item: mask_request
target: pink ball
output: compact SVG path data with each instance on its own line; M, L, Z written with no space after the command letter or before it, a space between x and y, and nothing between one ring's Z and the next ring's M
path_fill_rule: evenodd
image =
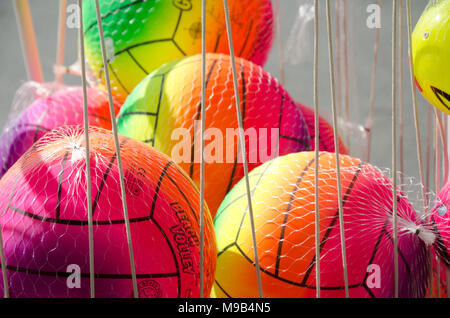
M47 132L58 127L65 125L83 125L83 91L81 87L64 87L46 97L37 98L34 102L21 112L12 122L8 123L7 127L0 138L0 177L38 140ZM95 126L107 129L111 129L111 125L108 99L107 94L99 90L92 88L87 88L87 97L89 120L89 124ZM115 111L118 111L119 105L115 102Z

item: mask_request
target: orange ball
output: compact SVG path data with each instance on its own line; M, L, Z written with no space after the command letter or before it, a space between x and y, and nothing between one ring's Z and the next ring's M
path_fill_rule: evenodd
M265 163L249 173L255 233L263 293L263 297L316 297L316 273L315 172L318 168L320 259L320 277L321 297L345 297L344 289L345 283L342 262L336 163L335 153L320 152L319 162L315 161L314 152L302 152L283 156ZM379 169L358 159L340 154L340 170L348 281L350 298L370 297L385 298L394 296L394 270L393 221L389 212L392 208L392 183ZM255 267L253 241L245 182L241 181L230 191L220 207L214 221L218 251L215 282L212 296L241 298L258 297L257 273ZM421 219L405 196L398 191L397 198L398 233L399 261L399 297L421 297L426 291L428 266L425 243L415 234L423 225ZM369 275L369 266L378 269L376 276Z

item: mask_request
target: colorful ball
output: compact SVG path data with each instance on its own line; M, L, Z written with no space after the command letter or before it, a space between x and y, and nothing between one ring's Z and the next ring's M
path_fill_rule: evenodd
M117 118L119 133L148 143L168 155L183 168L196 183L200 183L200 149L201 67L201 55L195 55L165 65L146 77L128 97ZM310 149L308 130L302 114L288 94L276 80L259 66L238 57L236 61L239 92L246 142L247 158L249 170L276 156ZM238 150L238 125L230 57L222 54L207 54L206 62L205 121L205 197L213 217L228 190L244 175L241 154Z
M36 99L32 104L25 109L14 119L7 126L0 138L0 177L4 175L9 168L38 140L47 132L58 127L65 125L83 125L83 91L81 87L66 87L55 92L49 96ZM89 124L95 126L107 129L111 129L111 124L108 97L104 92L93 88L87 88L87 102L88 108ZM117 112L119 108L119 105L116 101L115 108Z
M450 31L450 0L439 0L429 4L420 18L415 28L412 36L413 60L414 72L417 86L427 100L436 107L445 112L450 114L450 75L446 68L450 59L450 38L448 35Z
M438 253L442 258L443 263L450 269L450 213L449 209L450 207L450 184L448 181L442 188L439 193L437 199L437 203L435 207L431 213L431 220L436 231L437 237L435 244L435 248Z
M326 119L319 115L319 150L322 151L335 152L334 141L334 131L332 125L330 125ZM302 112L304 117L307 124L310 137L310 141L311 149L314 150L315 148L315 117L314 110L297 102L296 104ZM339 154L350 154L339 135L338 139L339 145Z
M182 0L168 1L100 0L100 9L108 55L111 83L115 97L123 100L145 76L163 64L188 55L193 55L201 52L201 29L202 25L201 12L202 0ZM229 5L235 54L262 65L266 62L272 42L273 34L273 14L270 0L230 0ZM222 0L207 0L206 52L229 53L223 2ZM104 82L103 63L99 38L95 6L93 1L84 1L83 6L83 20L88 61L94 73Z
M303 152L279 157L256 168L249 174L251 188L256 240L264 297L316 297L315 202L315 168L314 152ZM340 159L343 211L349 291L349 297L394 297L394 271L392 203L392 183L378 169L357 159L342 155ZM214 297L258 297L257 276L254 263L254 254L245 183L241 181L229 193L220 207L214 221L218 252L215 282L213 292ZM341 250L339 212L337 194L337 177L334 154L321 151L319 160L320 268L321 297L345 297L343 264ZM397 196L398 210L399 297L422 297L427 289L428 264L426 245L415 232L423 225L407 198L399 192Z
M79 126L68 126L47 134L10 169L0 181L0 206L2 213L0 218L7 269L7 280L11 297L90 297L87 200L86 193L86 154L84 130ZM124 174L126 194L139 297L199 297L199 209L199 192L184 172L166 156L139 141L119 136ZM93 246L96 297L133 297L130 261L122 203L118 169L112 131L92 127L89 131L92 196L93 230ZM213 281L216 253L213 224L205 205L204 286L205 296L209 295ZM80 277L79 288L71 288L68 283L76 284L75 278L67 277L78 267ZM3 294L3 283L0 288Z

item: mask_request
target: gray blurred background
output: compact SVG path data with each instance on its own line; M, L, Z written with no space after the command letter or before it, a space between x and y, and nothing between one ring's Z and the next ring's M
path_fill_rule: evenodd
M376 0L346 0L348 62L350 121L356 125L364 125L368 114L373 60L373 55L376 29L367 28L366 21L370 13L366 12L368 5L379 2ZM280 21L285 72L285 86L294 99L306 105L313 106L313 22L307 23L303 38L298 39L301 31L298 27L299 12L313 2L309 0L280 0ZM380 42L377 72L371 163L384 168L391 168L391 94L392 6L392 0L382 0ZM0 115L0 127L5 124L14 94L19 87L26 79L26 74L12 0L0 0L0 94L1 98ZM53 69L56 59L56 47L59 0L29 0L32 13L45 80L51 82L54 78ZM407 53L406 15L404 19L403 55L404 137L405 175L418 177L418 168L410 82ZM325 15L325 0L320 0L319 91L320 112L326 116L331 113L327 34ZM265 69L281 80L280 42L277 36ZM77 54L77 36L75 30L67 29L65 63L69 65L75 62ZM428 107L422 96L418 93L422 139L424 150L424 162L426 163L426 143ZM413 0L412 20L415 24L428 1L424 0ZM366 148L366 141L360 138L359 141L352 140L351 151L353 155L361 157ZM73 76L65 77L65 82L71 84L80 84L80 79ZM302 52L300 60L292 61L298 52ZM337 51L336 33L334 34L335 54ZM339 1L333 0L333 13ZM337 78L337 84L343 87L343 81ZM332 27L336 30L335 14ZM68 5L76 2L72 0L67 0ZM344 34L339 31L340 39Z

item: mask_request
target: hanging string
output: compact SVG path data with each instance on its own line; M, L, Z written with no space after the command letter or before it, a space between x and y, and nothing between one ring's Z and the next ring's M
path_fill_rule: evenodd
M202 73L201 78L202 82L201 93L201 156L200 179L200 298L203 298L204 280L203 274L204 272L204 196L205 188L204 190L205 182L205 163L204 152L205 142L204 138L205 128L205 101L206 79L206 0L202 0Z
M66 25L66 0L60 0L59 14L58 23L57 48L57 53L56 66L59 70L64 64L65 43ZM62 83L63 73L57 70L55 78L55 82L58 84ZM82 24L81 13L80 14L80 29ZM79 1L80 13L81 11L81 4Z
M326 4L327 14L328 39L329 55L330 80L331 84L332 113L333 117L334 141L336 162L336 166L338 195L339 213L340 235L341 245L342 251L343 268L345 288L345 295L347 299L349 296L349 290L347 266L345 235L344 223L343 214L343 206L341 182L340 171L340 165L338 133L338 125L336 105L335 94L335 87L333 53L332 39L331 18L330 0L327 0Z
M341 69L342 60L341 55L341 37L342 29L341 31L342 21L341 14L342 0L336 0L335 4L336 26L336 30L335 34L336 38L336 72L337 82L335 83L336 87L336 106L338 114L338 117L342 117L342 106L341 108L342 101L342 97L341 95L342 91L341 84L343 81Z
M403 187L404 181L404 140L403 107L403 0L399 0L399 14L398 21L399 19L398 39L399 37L398 46L399 53L398 70L398 89L399 93L398 98L398 124L399 146L399 154L400 176L400 180L401 187Z
M319 115L318 92L318 72L319 34L318 13L319 9L318 0L314 0L314 75L314 100L315 142L315 159L316 167L314 172L315 182L315 247L316 253L315 257L316 271L316 298L320 298L321 287L320 272L320 231L319 198L319 132L320 134L319 125Z
M434 142L435 148L435 193L439 193L440 187L440 155L439 150L440 152L439 141L439 121L440 117L438 113L437 114L437 109L433 107L435 110L434 132L435 138ZM438 255L433 251L432 255L436 264L437 298L440 298L440 291L441 287L440 286L441 282L440 271L440 261ZM433 267L431 267L430 273L432 282L433 280ZM432 290L431 286L433 286L431 283L430 290Z
M408 41L408 53L410 70L410 83L412 91L413 109L415 129L416 135L417 151L417 155L419 167L420 180L423 185L424 183L424 172L422 158L422 152L420 131L420 127L418 115L418 109L416 89L414 77L414 66L412 62L412 30L411 7L411 0L406 0L407 17ZM425 187L422 187L422 192L423 202L427 202L427 196ZM431 261L431 247L428 251L429 261ZM427 217L427 221L431 220L430 219L430 215L425 211Z
M109 107L115 146L116 156L118 166L120 183L122 204L123 206L124 220L126 228L126 233L129 253L133 290L133 296L138 299L138 294L136 272L133 249L130 226L130 222L128 212L126 194L126 190L124 182L124 178L123 167L121 157L119 140L117 130L117 125L116 121L109 75L109 68L106 53L105 42L99 4L99 0L95 0L96 12L97 20L99 31L100 40L104 69L105 80L107 88L109 100Z
M392 210L393 218L393 234L394 256L394 297L398 299L399 291L399 280L398 257L398 234L397 223L398 225L397 216L397 131L396 127L397 119L397 105L396 101L397 83L397 10L397 0L393 0L392 21L392 185L392 198L393 206Z
M420 131L420 127L418 114L418 110L416 88L414 80L414 67L412 62L409 63L410 69L410 83L412 91L413 108L415 128L416 135L417 151L417 155L419 166L420 180L423 185L424 183L424 173L422 157L422 152ZM409 61L412 61L412 45L411 36L412 32L411 9L411 0L406 0L407 6L407 11L408 47L408 53ZM426 197L425 189L423 187L423 192L422 194L424 202Z
M367 152L366 159L370 162L371 155L373 122L374 113L375 97L375 91L376 77L378 61L378 57L380 37L380 32L381 28L376 28L376 37L374 47L374 53L372 69L371 87L370 91L369 106L369 110L365 125L365 129L367 132ZM381 11L382 0L378 0L378 5Z
M281 29L280 12L280 0L275 0L275 18L277 34L278 44L279 53L280 71L280 78L282 86L285 87L285 65L284 61L283 42Z
M95 282L94 259L93 230L93 219L91 181L90 156L89 127L89 117L87 100L86 67L83 27L82 8L82 0L78 0L80 24L79 29L79 35L80 39L79 44L79 48L81 60L81 65L83 97L83 115L85 138L86 160L86 184L88 219L88 232L89 248L90 290L90 297L95 299Z
M427 122L426 141L427 139L426 146L425 171L425 181L424 185L425 187L425 191L428 193L430 190L430 184L431 166L430 161L431 163L431 145L432 123L432 106L428 104L427 111ZM424 203L428 206L428 201L429 199L427 194L427 202Z
M232 70L234 89L236 104L236 109L239 128L239 143L241 151L246 188L247 194L249 215L251 227L253 246L255 261L255 266L257 278L259 298L263 298L263 294L261 276L258 254L255 230L253 210L251 197L251 193L248 174L248 168L245 141L243 129L243 122L240 109L240 101L237 74L233 44L229 11L228 0L224 0L224 8L226 23L226 25Z

